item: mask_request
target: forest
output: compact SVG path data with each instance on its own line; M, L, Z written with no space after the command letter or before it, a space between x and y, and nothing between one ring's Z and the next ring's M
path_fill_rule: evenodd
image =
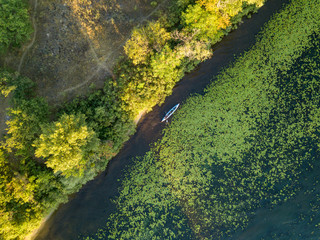
M238 239L233 237L236 232L245 229L258 208L272 209L294 198L302 188L302 180L319 168L318 158L319 154L320 72L320 34L319 1L294 0L268 22L258 37L255 45L219 74L203 95L191 96L176 113L173 120L165 130L163 136L146 155L136 159L131 168L127 170L125 180L121 182L120 194L115 200L118 209L106 218L106 226L100 228L94 236L87 236L82 239ZM306 223L303 229L304 239L316 239L319 233L319 195L317 176L303 195L314 196L306 212L295 221ZM301 239L301 235L289 236L275 233L262 239Z
M236 0L232 1L204 0L169 1L168 10L158 18L134 29L129 40L124 45L124 56L119 57L112 76L105 79L104 87L100 89L88 89L88 95L79 97L65 103L57 108L50 105L45 98L35 95L37 85L31 79L18 73L15 69L0 67L0 81L1 99L10 105L6 110L6 124L0 143L0 212L0 239L23 239L40 225L41 220L58 207L62 203L68 201L68 196L78 191L84 184L106 168L108 161L112 158L135 131L135 119L140 113L151 111L153 106L163 103L166 96L170 95L174 86L186 73L191 71L199 63L212 56L212 46L237 26L243 16L255 13L265 0ZM4 56L15 52L31 40L32 26L30 4L24 0L0 0L0 54ZM182 201L183 196L172 196L170 188L167 188L168 205L180 216L184 208L178 207L171 202ZM187 220L182 220L182 226L187 225Z

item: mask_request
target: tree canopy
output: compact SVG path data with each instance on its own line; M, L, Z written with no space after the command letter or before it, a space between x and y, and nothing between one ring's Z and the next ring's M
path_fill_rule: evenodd
M55 173L61 173L66 176L77 175L81 175L86 165L86 160L93 152L98 150L99 144L99 140L93 130L86 125L85 116L81 114L77 115L71 115L63 114L58 121L42 126L42 133L39 138L35 141L34 146L36 147L35 156L45 158L46 160L45 164L49 167L53 169Z
M24 41L29 38L29 37L32 32L32 28L26 2L22 0L0 0L0 53L6 50L10 47L15 47L20 45Z
M7 97L12 91L16 89L17 88L13 85L12 84L12 79L13 75L7 71L1 70L0 71L0 93L5 97Z

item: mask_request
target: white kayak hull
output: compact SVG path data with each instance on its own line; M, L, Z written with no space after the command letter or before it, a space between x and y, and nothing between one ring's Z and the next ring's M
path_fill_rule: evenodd
M169 110L167 114L165 115L161 121L162 122L167 121L177 109L179 107L180 103L177 104Z

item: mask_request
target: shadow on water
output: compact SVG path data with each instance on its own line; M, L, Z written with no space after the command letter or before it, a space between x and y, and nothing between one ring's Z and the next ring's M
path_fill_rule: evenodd
M52 215L39 232L36 238L38 240L60 240L77 239L79 235L89 235L95 233L99 227L103 227L108 216L115 208L111 201L118 195L117 189L121 186L119 180L123 176L123 172L128 166L134 156L141 156L150 149L149 145L159 139L165 124L161 124L160 121L166 111L179 102L183 102L192 94L198 93L202 94L205 87L210 83L213 76L217 75L221 68L226 67L238 55L248 49L254 44L256 35L273 14L279 10L283 4L289 2L289 0L268 0L266 4L250 19L245 19L235 32L233 31L214 47L214 53L212 58L199 65L197 69L183 78L173 90L173 94L167 98L165 103L160 107L155 107L153 111L142 118L138 125L136 133L124 146L120 152L109 164L107 169L93 180L89 182L65 204L61 205L57 211Z

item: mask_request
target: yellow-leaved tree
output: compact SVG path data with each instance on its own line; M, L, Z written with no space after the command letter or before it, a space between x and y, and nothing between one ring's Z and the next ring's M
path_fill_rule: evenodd
M255 11L256 7L260 7L264 4L264 0L197 0L195 5L190 5L182 15L182 21L187 31L194 32L199 39L209 41L213 44L221 40L221 38L225 35L225 31L231 30L233 24L236 24L240 21L236 20L237 16L241 18L244 15L251 11Z
M34 147L36 147L35 156L44 158L46 159L45 164L49 167L53 169L55 173L60 173L66 176L77 176L82 175L83 171L86 169L88 160L90 159L91 155L98 151L100 142L95 133L90 127L88 127L85 121L85 117L83 114L71 115L63 114L58 121L42 126L42 133L38 139L34 143Z
M132 33L131 37L126 43L124 47L125 52L135 65L140 64L146 64L148 58L155 52L160 52L162 48L165 44L170 38L170 33L166 29L162 27L159 21L157 22L151 22L145 27L139 28L135 28Z

